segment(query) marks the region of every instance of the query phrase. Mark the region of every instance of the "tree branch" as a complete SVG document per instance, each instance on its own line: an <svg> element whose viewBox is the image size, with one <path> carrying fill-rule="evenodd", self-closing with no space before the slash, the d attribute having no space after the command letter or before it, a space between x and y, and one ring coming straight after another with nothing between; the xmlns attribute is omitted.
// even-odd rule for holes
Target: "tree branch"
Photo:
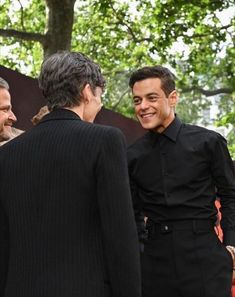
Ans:
<svg viewBox="0 0 235 297"><path fill-rule="evenodd" d="M22 4L20 0L17 1L19 2L21 9L20 7L21 15L21 25L23 30L25 30L24 23L24 10Z"/></svg>
<svg viewBox="0 0 235 297"><path fill-rule="evenodd" d="M30 41L36 41L42 43L40 44L44 44L46 37L46 35L41 34L37 33L33 33L20 31L11 29L0 29L0 36L7 37L13 37L19 39Z"/></svg>
<svg viewBox="0 0 235 297"><path fill-rule="evenodd" d="M208 97L220 94L232 94L233 92L234 91L230 88L223 88L212 90L206 90L202 88L198 87L195 86L195 87L186 88L182 89L182 93L187 93L193 91L197 91L201 93L207 97Z"/></svg>
<svg viewBox="0 0 235 297"><path fill-rule="evenodd" d="M219 28L213 28L213 31L203 34L196 33L191 36L191 38L198 38L207 37L213 35L214 37L215 31L219 32L223 30L227 30L228 28L232 27L232 24L228 24L230 25L223 26ZM183 35L188 37L188 35L185 34Z"/></svg>
<svg viewBox="0 0 235 297"><path fill-rule="evenodd" d="M128 32L132 38L135 43L139 43L145 41L149 41L149 42L153 39L149 38L142 38L138 39L135 34L133 30L130 25L126 22L124 20L117 12L114 8L112 4L110 4L110 6L112 10L116 16L117 20L118 20L118 24L120 24L126 27Z"/></svg>
<svg viewBox="0 0 235 297"><path fill-rule="evenodd" d="M124 98L125 94L127 94L129 92L129 88L128 88L125 90L124 91L119 98L119 100L110 108L114 111L115 111L122 100Z"/></svg>

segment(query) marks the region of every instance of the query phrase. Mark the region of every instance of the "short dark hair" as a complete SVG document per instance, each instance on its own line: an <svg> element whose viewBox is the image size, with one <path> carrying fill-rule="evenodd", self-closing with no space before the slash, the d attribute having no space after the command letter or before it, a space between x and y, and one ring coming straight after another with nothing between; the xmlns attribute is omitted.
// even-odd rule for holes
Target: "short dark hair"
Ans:
<svg viewBox="0 0 235 297"><path fill-rule="evenodd" d="M129 85L133 90L133 87L136 82L150 78L159 78L161 81L161 87L167 97L174 89L175 91L175 76L168 68L158 65L156 66L147 66L139 69L132 73L132 74L129 81Z"/></svg>
<svg viewBox="0 0 235 297"><path fill-rule="evenodd" d="M0 78L0 88L4 88L8 90L9 90L9 85L7 81L1 77Z"/></svg>
<svg viewBox="0 0 235 297"><path fill-rule="evenodd" d="M63 107L73 107L79 105L81 101L81 93L86 84L89 84L93 92L97 86L98 87L104 88L105 81L101 73L100 67L85 55L79 52L62 51L51 55L43 61L39 78L39 86L47 100L47 105L50 110Z"/></svg>

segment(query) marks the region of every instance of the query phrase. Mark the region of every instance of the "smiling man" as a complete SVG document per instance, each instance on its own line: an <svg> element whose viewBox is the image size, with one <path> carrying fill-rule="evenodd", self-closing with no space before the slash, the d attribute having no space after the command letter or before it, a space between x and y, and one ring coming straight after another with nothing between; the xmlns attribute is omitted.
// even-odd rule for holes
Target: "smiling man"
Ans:
<svg viewBox="0 0 235 297"><path fill-rule="evenodd" d="M128 149L128 162L133 202L139 236L141 243L142 285L143 297L186 297L190 296L201 297L231 297L232 270L234 266L235 244L235 176L233 164L228 151L226 141L222 136L215 132L193 125L184 124L175 113L175 109L178 98L175 88L175 77L167 68L160 66L141 68L132 74L129 84L132 90L135 113L140 123L148 132ZM222 218L221 224L224 236L222 244L214 230L217 214L215 203L216 197L220 197Z"/></svg>
<svg viewBox="0 0 235 297"><path fill-rule="evenodd" d="M5 142L6 141L7 141L13 137L12 129L12 125L15 123L17 119L12 110L11 101L11 97L9 91L9 86L7 82L2 78L0 76L0 144Z"/></svg>

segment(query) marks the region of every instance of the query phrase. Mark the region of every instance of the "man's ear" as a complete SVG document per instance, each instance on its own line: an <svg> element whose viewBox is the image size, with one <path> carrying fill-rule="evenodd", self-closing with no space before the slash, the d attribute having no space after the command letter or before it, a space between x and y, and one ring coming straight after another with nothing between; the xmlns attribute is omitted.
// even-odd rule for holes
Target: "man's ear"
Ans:
<svg viewBox="0 0 235 297"><path fill-rule="evenodd" d="M82 92L82 96L85 104L87 104L91 101L92 97L92 92L91 88L89 84L86 84L83 89Z"/></svg>
<svg viewBox="0 0 235 297"><path fill-rule="evenodd" d="M175 107L177 105L178 99L178 95L176 90L173 90L169 95L168 97L169 101L171 107Z"/></svg>

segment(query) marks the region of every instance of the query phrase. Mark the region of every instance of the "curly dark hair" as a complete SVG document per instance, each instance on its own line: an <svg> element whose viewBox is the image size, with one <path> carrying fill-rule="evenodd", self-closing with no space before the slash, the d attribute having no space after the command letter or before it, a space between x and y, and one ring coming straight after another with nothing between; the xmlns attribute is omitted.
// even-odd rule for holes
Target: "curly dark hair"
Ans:
<svg viewBox="0 0 235 297"><path fill-rule="evenodd" d="M96 87L100 87L103 89L105 85L105 80L101 73L100 67L85 55L81 53L77 52L62 51L54 54L45 59L42 64L39 79L39 86L42 91L44 96L47 100L47 105L50 110L63 107L73 107L79 105L81 100L81 93L86 84L89 84L93 93Z"/></svg>

